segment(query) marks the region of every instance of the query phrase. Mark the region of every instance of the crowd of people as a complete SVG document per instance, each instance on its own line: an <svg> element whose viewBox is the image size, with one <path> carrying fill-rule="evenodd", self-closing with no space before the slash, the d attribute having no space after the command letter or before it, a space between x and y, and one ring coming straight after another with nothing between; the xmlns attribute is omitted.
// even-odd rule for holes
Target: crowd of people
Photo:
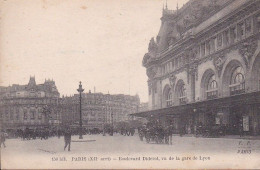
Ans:
<svg viewBox="0 0 260 170"><path fill-rule="evenodd" d="M67 127L57 128L41 128L31 129L27 128L23 129L19 129L12 132L10 136L5 131L1 130L1 148L3 144L6 148L5 141L7 137L17 138L21 138L23 140L30 140L37 139L46 140L51 137L59 137L64 136L65 145L64 150L68 147L68 151L70 151L71 139L71 135L79 135L80 131L79 127L75 128L68 126ZM148 122L148 123L137 128L139 137L141 141L145 141L148 143L152 142L169 144L170 146L172 143L172 138L173 134L177 134L177 133L181 136L186 133L184 126L177 131L173 126L174 125L163 126L158 123L154 122ZM119 128L112 127L111 125L103 126L103 129L94 128L90 129L82 128L82 134L85 135L103 134L104 137L107 134L111 136L115 134L120 134L126 136L134 136L136 128L132 127L122 126ZM210 128L202 125L200 122L194 129L194 134L197 136L202 135L200 136L207 137L211 135L221 134L225 134L223 129Z"/></svg>

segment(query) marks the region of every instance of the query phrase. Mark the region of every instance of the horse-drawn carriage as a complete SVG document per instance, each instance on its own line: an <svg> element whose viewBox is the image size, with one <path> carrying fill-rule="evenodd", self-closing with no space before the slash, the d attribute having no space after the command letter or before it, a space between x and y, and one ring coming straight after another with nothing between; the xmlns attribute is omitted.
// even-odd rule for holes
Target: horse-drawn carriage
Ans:
<svg viewBox="0 0 260 170"><path fill-rule="evenodd" d="M158 144L160 143L164 143L169 144L170 137L172 134L172 127L165 127L158 125L149 125L149 124L146 126L144 126L138 129L139 137L141 141L143 141L145 137L145 139L147 143L154 142Z"/></svg>
<svg viewBox="0 0 260 170"><path fill-rule="evenodd" d="M164 130L162 127L158 126L154 127L152 127L146 130L145 137L147 143L154 141L154 142L159 143L164 143L164 139L165 135Z"/></svg>

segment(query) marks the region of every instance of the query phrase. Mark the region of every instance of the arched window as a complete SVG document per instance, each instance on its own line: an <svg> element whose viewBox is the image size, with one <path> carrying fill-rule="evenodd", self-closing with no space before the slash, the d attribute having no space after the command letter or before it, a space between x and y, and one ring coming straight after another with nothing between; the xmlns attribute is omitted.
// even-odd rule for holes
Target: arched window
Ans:
<svg viewBox="0 0 260 170"><path fill-rule="evenodd" d="M44 109L40 107L39 109L38 107L38 119L42 119L43 110Z"/></svg>
<svg viewBox="0 0 260 170"><path fill-rule="evenodd" d="M207 87L206 91L207 95L207 99L212 99L217 98L218 91L218 87L215 75L213 75L215 74L211 75L207 82L206 88Z"/></svg>
<svg viewBox="0 0 260 170"><path fill-rule="evenodd" d="M230 83L230 94L233 95L240 94L245 92L245 79L244 74L245 76L243 68L240 66L237 67L237 69L236 67L232 73Z"/></svg>
<svg viewBox="0 0 260 170"><path fill-rule="evenodd" d="M179 96L180 104L185 104L186 102L186 89L184 84L183 83L180 87L179 92Z"/></svg>
<svg viewBox="0 0 260 170"><path fill-rule="evenodd" d="M169 90L166 96L166 101L167 107L172 106L173 102L172 104L172 93L170 89Z"/></svg>
<svg viewBox="0 0 260 170"><path fill-rule="evenodd" d="M30 111L30 113L31 119L35 119L35 109L31 108Z"/></svg>

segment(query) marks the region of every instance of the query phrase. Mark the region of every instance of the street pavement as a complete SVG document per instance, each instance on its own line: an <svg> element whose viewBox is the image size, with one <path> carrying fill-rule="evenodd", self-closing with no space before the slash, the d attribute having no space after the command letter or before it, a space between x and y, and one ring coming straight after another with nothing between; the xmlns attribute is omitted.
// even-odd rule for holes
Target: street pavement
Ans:
<svg viewBox="0 0 260 170"><path fill-rule="evenodd" d="M214 168L215 164L224 168L228 167L239 168L242 166L241 161L247 160L253 168L260 167L260 140L230 138L207 138L188 136L183 137L177 136L173 136L173 141L172 145L162 144L157 144L153 142L149 143L140 140L137 134L133 136L123 136L116 133L114 136L90 135L85 135L82 140L77 136L72 136L71 151L64 151L64 138L52 137L46 140L42 140L38 139L34 140L6 139L6 148L1 147L1 166L5 168L83 168L94 168L112 167L127 168L138 168L136 167L149 168L160 168L167 167L173 168L172 165L176 168L184 167L189 168L190 164L198 168ZM168 160L156 162L158 160L148 160L159 156L160 159L165 156ZM140 157L141 161L130 160L128 159L133 158ZM197 157L198 161L191 161L192 157ZM171 162L170 157L175 158ZM176 157L180 157L179 162ZM94 161L94 156L97 161ZM150 163L156 163L155 165ZM86 160L88 164L86 165Z"/></svg>

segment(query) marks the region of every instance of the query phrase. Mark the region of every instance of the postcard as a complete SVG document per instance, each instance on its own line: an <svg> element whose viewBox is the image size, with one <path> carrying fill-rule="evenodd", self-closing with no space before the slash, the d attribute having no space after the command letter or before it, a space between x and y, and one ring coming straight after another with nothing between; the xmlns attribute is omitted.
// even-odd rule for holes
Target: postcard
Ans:
<svg viewBox="0 0 260 170"><path fill-rule="evenodd" d="M260 169L260 1L254 0L46 0L1 0L0 5L0 114L1 146L1 169Z"/></svg>

